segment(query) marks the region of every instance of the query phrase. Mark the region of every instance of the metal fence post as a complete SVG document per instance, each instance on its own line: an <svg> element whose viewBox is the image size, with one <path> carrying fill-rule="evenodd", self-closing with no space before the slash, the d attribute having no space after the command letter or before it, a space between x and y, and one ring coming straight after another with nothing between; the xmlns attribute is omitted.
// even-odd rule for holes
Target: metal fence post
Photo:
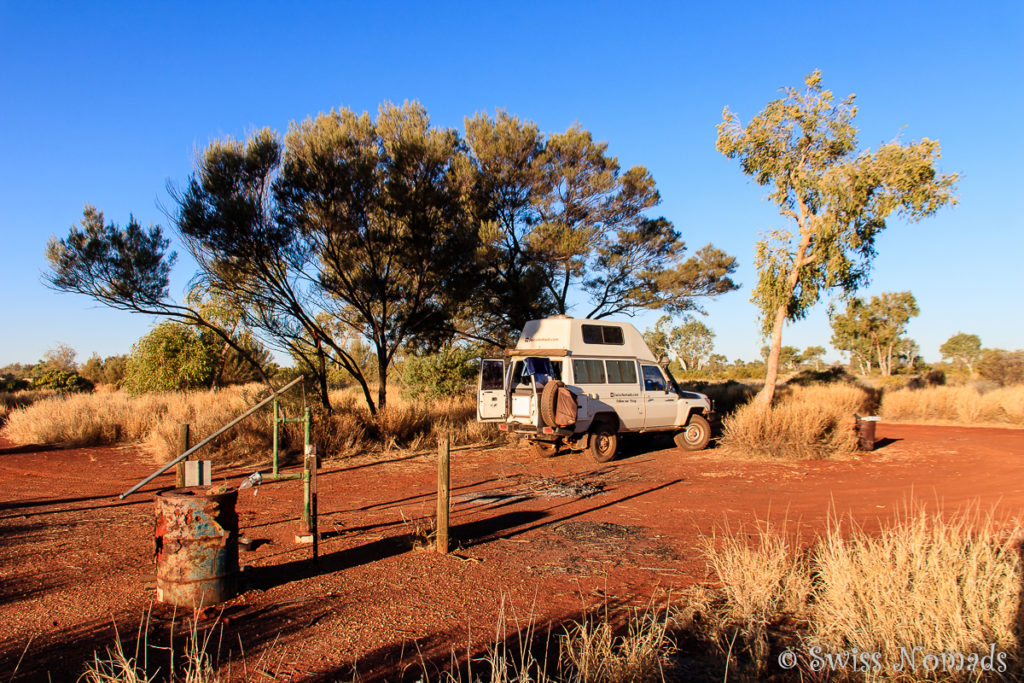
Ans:
<svg viewBox="0 0 1024 683"><path fill-rule="evenodd" d="M178 443L178 451L179 455L189 450L190 429L189 424L179 424ZM181 488L185 486L185 459L176 464L176 487Z"/></svg>

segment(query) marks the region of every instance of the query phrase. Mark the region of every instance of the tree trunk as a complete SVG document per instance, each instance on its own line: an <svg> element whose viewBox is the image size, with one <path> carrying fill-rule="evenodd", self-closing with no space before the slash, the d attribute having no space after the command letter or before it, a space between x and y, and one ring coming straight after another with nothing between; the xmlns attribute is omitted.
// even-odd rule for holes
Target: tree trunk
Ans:
<svg viewBox="0 0 1024 683"><path fill-rule="evenodd" d="M380 345L376 345L377 349L378 387L378 394L377 405L379 410L382 411L386 408L387 388L388 357L385 351Z"/></svg>
<svg viewBox="0 0 1024 683"><path fill-rule="evenodd" d="M330 401L327 379L326 355L318 345L317 351L318 361L318 368L317 377L321 403L328 415L332 415L333 411Z"/></svg>
<svg viewBox="0 0 1024 683"><path fill-rule="evenodd" d="M219 386L221 382L227 359L227 356L231 346L226 342L222 344L222 348L219 356L218 365L211 386L211 391L215 391Z"/></svg>
<svg viewBox="0 0 1024 683"><path fill-rule="evenodd" d="M770 406L773 401L778 376L779 362L781 350L782 331L786 318L786 308L783 304L777 309L773 325L770 351L766 363L766 370L765 385L755 398L753 402L765 407Z"/></svg>

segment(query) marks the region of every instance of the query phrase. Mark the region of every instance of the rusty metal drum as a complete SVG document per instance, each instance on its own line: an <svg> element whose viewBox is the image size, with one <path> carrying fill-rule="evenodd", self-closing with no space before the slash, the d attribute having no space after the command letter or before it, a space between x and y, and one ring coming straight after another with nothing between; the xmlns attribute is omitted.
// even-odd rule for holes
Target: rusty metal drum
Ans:
<svg viewBox="0 0 1024 683"><path fill-rule="evenodd" d="M237 491L211 492L205 487L194 487L158 493L156 497L156 519L155 534L157 565L157 601L184 607L196 607L215 604L236 596L238 567L238 518L236 513Z"/></svg>
<svg viewBox="0 0 1024 683"><path fill-rule="evenodd" d="M861 451L873 451L875 446L876 438L876 426L880 419L878 416L865 416L855 415L856 421L856 428L858 436L858 446Z"/></svg>

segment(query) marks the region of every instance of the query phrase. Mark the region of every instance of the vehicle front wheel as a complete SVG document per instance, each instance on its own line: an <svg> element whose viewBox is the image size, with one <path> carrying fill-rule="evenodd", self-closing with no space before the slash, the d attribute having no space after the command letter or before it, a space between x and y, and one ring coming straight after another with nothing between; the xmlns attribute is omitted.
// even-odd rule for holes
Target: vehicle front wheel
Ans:
<svg viewBox="0 0 1024 683"><path fill-rule="evenodd" d="M600 462L607 462L611 460L615 457L617 449L617 433L607 426L602 425L593 430L590 435L588 447L588 451L595 461Z"/></svg>
<svg viewBox="0 0 1024 683"><path fill-rule="evenodd" d="M711 434L711 430L710 425L706 419L699 415L695 414L690 417L688 422L684 429L674 436L674 440L677 447L682 450L691 451L698 451L706 448L710 440Z"/></svg>

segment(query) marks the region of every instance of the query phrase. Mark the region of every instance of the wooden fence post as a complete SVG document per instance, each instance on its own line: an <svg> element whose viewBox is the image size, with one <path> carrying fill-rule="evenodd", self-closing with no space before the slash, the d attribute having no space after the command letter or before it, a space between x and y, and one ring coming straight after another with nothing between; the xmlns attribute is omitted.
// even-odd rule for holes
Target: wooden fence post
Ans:
<svg viewBox="0 0 1024 683"><path fill-rule="evenodd" d="M178 443L178 448L177 452L179 455L187 451L190 447L189 424L179 424ZM185 486L185 460L183 460L176 465L176 487L181 488Z"/></svg>
<svg viewBox="0 0 1024 683"><path fill-rule="evenodd" d="M439 438L437 513L436 548L437 552L447 554L449 550L449 518L450 496L450 435L446 430Z"/></svg>

